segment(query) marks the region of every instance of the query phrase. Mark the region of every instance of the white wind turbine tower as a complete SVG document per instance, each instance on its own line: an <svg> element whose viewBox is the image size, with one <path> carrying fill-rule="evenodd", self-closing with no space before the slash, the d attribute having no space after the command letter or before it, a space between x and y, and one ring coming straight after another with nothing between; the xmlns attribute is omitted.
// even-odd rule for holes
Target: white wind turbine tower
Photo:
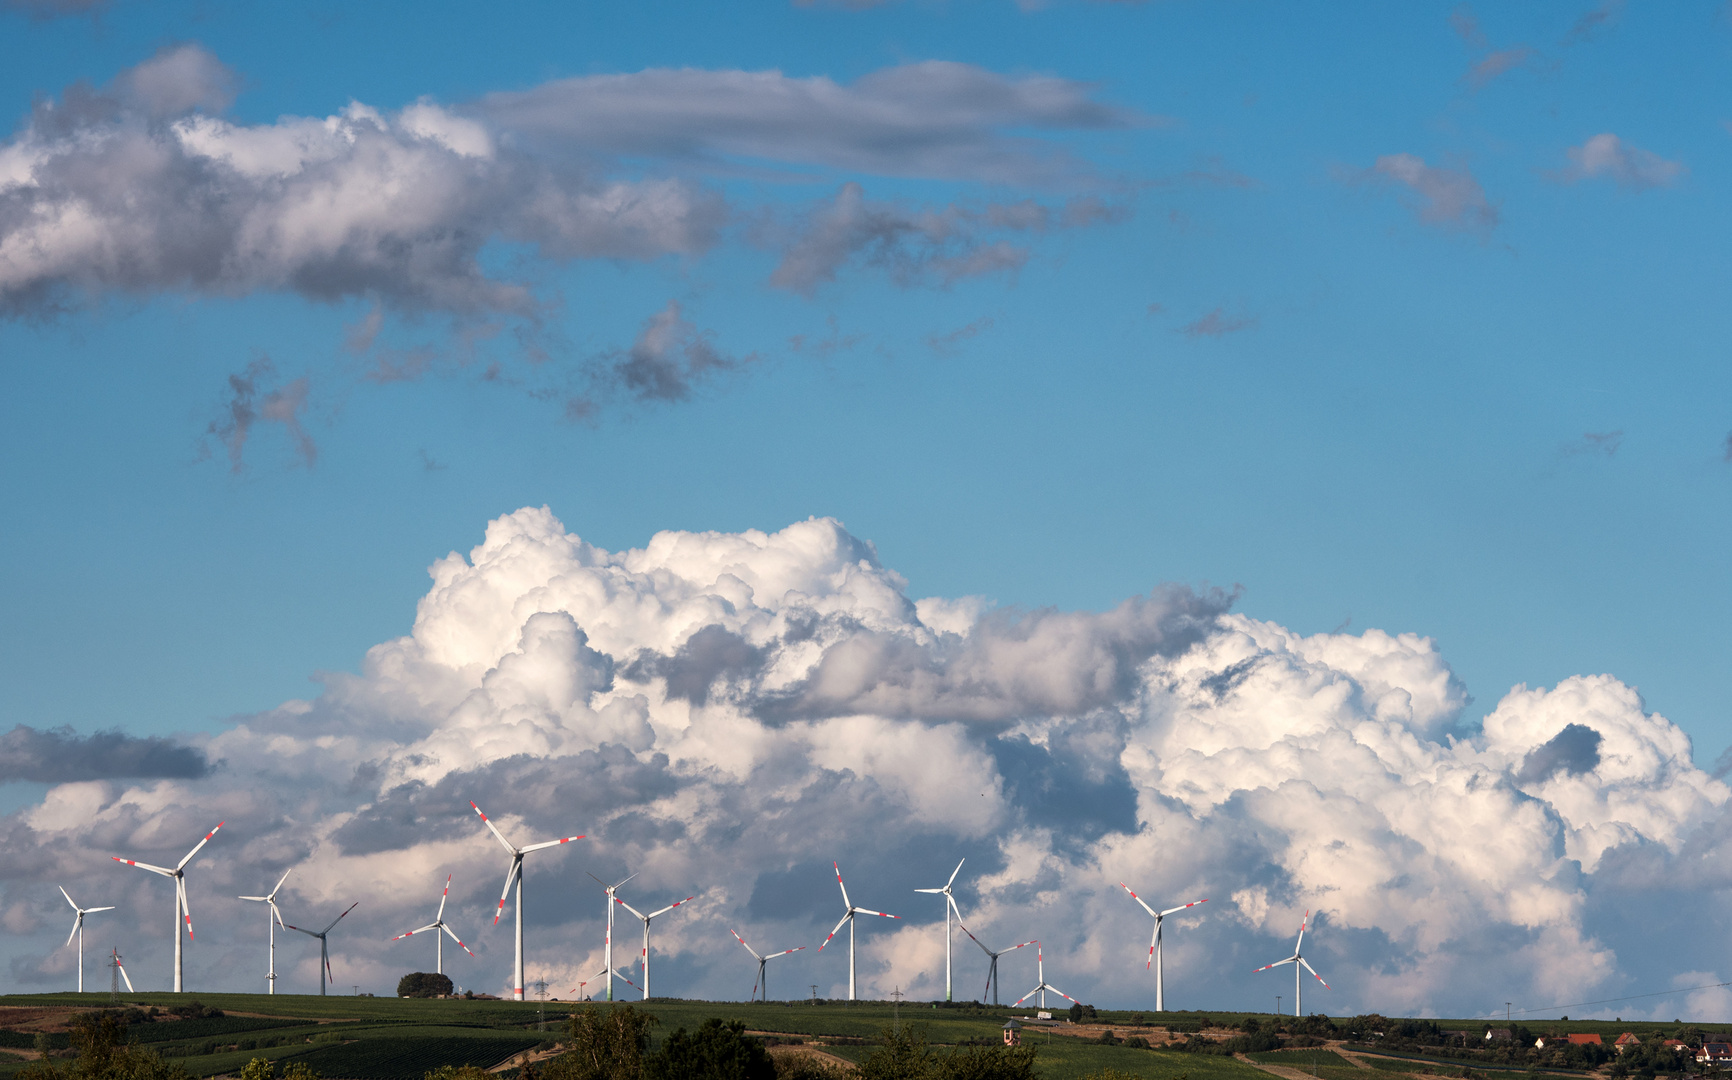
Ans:
<svg viewBox="0 0 1732 1080"><path fill-rule="evenodd" d="M730 928L730 932L742 946L758 960L758 970L750 999L757 999L761 985L763 993L762 1000L767 1001L767 972L766 967L768 960L797 951L801 951L806 947L802 946L766 955L757 954L737 933Z"/></svg>
<svg viewBox="0 0 1732 1080"><path fill-rule="evenodd" d="M945 903L946 979L946 1002L952 1001L952 958L951 935L951 915L954 910L956 924L961 925L960 912L955 903L951 888L965 860L959 862L945 886L939 888L917 889L916 892L942 895Z"/></svg>
<svg viewBox="0 0 1732 1080"><path fill-rule="evenodd" d="M616 894L617 890L635 877L635 873L617 883L610 885L589 873L592 879L603 885L607 899L605 925L604 954L604 963L607 975L606 1000L613 1001L613 980L616 974L612 962L612 933L614 921Z"/></svg>
<svg viewBox="0 0 1732 1080"><path fill-rule="evenodd" d="M426 931L435 931L436 951L436 973L442 974L442 947L443 939L437 931L442 931L473 957L475 956L442 919L443 910L447 900L452 876L448 874L447 882L443 893L435 920L427 925L394 937L392 941L401 940Z"/></svg>
<svg viewBox="0 0 1732 1080"><path fill-rule="evenodd" d="M172 870L119 857L112 857L114 861L139 868L173 879L175 883L174 938L174 963L173 992L178 993L183 992L183 952L182 929L183 917L186 939L190 941L193 937L185 885L184 868L225 823L220 821Z"/></svg>
<svg viewBox="0 0 1732 1080"><path fill-rule="evenodd" d="M650 995L650 980L649 959L650 925L652 919L668 912L695 898L695 894L645 916L616 895L614 900L643 922L643 939L641 960L644 983L641 989L643 999L647 1001Z"/></svg>
<svg viewBox="0 0 1732 1080"><path fill-rule="evenodd" d="M503 912L506 901L511 894L513 883L517 886L516 907L515 960L513 986L513 1000L524 1001L523 932L522 915L523 893L522 865L524 856L529 852L559 846L585 837L581 835L566 837L518 848L505 839L500 832L472 800L471 805L493 834L513 857L509 868L494 924L496 926Z"/></svg>
<svg viewBox="0 0 1732 1080"><path fill-rule="evenodd" d="M240 896L239 899L266 903L268 910L267 924L268 928L268 993L274 995L275 982L277 978L274 967L274 930L279 925L284 925L279 911L274 902L274 898L292 871L292 866L268 894L263 896Z"/></svg>
<svg viewBox="0 0 1732 1080"><path fill-rule="evenodd" d="M1037 962L1040 981L1038 985L1013 1004L1012 1008L1018 1006L1024 1001L1038 992L1040 996L1039 1005L1041 1009L1046 1009L1045 993L1049 990L1076 1003L1074 998L1046 982L1044 976L1043 948L1040 943L1036 940L1037 954Z"/></svg>
<svg viewBox="0 0 1732 1080"><path fill-rule="evenodd" d="M78 992L83 993L83 948L82 933L85 915L90 913L113 910L113 906L84 909L78 906L66 892L63 887L57 886L75 911L75 922L66 945L71 944L74 937L78 938Z"/></svg>
<svg viewBox="0 0 1732 1080"><path fill-rule="evenodd" d="M1325 988L1329 988L1327 984L1303 958L1301 954L1302 942L1309 916L1308 910L1302 920L1293 956L1256 969L1253 974L1287 964L1295 964L1295 1007L1293 1016L1297 1017L1301 1015L1300 995L1302 983L1301 967L1313 974Z"/></svg>
<svg viewBox="0 0 1732 1080"><path fill-rule="evenodd" d="M1146 965L1146 971L1151 964L1155 972L1156 984L1156 995L1155 1012L1164 1011L1164 979L1161 950L1163 922L1164 918L1200 904L1207 903L1207 899L1192 902L1170 909L1158 912L1153 909L1125 883L1121 881L1119 885L1155 919L1155 927L1150 947L1149 961Z"/></svg>
<svg viewBox="0 0 1732 1080"><path fill-rule="evenodd" d="M846 913L816 951L821 951L841 928L844 923L848 925L850 933L849 948L849 1001L856 1000L855 981L855 938L854 923L856 914L866 914L895 919L901 917L854 906L850 901L837 863L833 863L846 907Z"/></svg>
<svg viewBox="0 0 1732 1080"><path fill-rule="evenodd" d="M330 983L334 985L334 978L329 961L328 952L328 935L338 922L358 905L358 901L351 905L321 931L316 932L285 923L286 928L306 934L319 940L321 948L320 959L320 995L325 996L328 976Z"/></svg>
<svg viewBox="0 0 1732 1080"><path fill-rule="evenodd" d="M1000 956L1038 942L1031 940L996 951L987 947L958 921L958 926L989 956L989 968L986 985L983 989L983 996L987 991L991 992L994 1006L998 1005L998 961Z"/></svg>

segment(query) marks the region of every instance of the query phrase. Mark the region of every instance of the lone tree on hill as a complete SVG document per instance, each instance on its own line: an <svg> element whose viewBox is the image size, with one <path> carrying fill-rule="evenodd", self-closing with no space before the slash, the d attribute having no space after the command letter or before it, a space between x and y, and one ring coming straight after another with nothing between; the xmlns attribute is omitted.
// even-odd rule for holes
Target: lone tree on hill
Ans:
<svg viewBox="0 0 1732 1080"><path fill-rule="evenodd" d="M396 994L400 997L429 998L450 995L453 991L453 984L449 977L436 973L415 972L403 976L398 985Z"/></svg>

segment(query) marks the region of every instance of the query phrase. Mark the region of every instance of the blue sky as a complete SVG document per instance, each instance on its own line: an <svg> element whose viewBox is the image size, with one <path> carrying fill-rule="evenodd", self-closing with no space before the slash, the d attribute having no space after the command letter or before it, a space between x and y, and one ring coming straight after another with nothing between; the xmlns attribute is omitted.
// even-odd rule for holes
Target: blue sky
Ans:
<svg viewBox="0 0 1732 1080"><path fill-rule="evenodd" d="M1431 637L1466 693L1453 722L1469 733L1512 687L1609 674L1689 736L1704 770L1731 744L1725 603L1732 481L1721 178L1732 164L1725 71L1732 33L1723 5L1301 5L1012 3L514 5L72 4L14 2L0 9L8 56L0 91L17 121L0 159L0 496L9 563L0 580L0 714L16 725L198 739L294 698L315 698L319 672L358 672L368 648L409 632L435 560L478 543L488 520L546 504L570 531L611 552L643 547L658 530L774 531L812 516L836 518L905 578L908 598L981 596L1013 610L1103 611L1167 582L1239 590L1233 610L1305 635L1380 630ZM127 135L158 149L189 129L282 140L297 118L335 118L349 107L359 139L435 162L339 157L349 179L300 201L285 179L85 151L77 139ZM281 238L349 215L363 222L334 255ZM97 238L41 222L100 191ZM6 173L45 145L65 172ZM42 800L46 783L0 790L8 809ZM464 131L491 142L465 157Z"/></svg>

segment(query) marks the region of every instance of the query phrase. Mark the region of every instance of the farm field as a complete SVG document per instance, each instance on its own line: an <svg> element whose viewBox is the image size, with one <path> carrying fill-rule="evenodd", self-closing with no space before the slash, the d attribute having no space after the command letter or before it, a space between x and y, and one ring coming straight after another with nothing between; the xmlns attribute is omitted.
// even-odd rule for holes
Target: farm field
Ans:
<svg viewBox="0 0 1732 1080"><path fill-rule="evenodd" d="M202 1078L232 1074L254 1056L302 1061L332 1080L417 1080L428 1070L443 1064L495 1065L518 1053L559 1036L571 1011L591 1005L558 1001L520 1003L492 1000L413 1000L343 996L150 993L123 995L122 1004L166 1009L194 999L228 1014L224 1017L134 1025L133 1033ZM709 1002L657 999L629 1003L657 1017L652 1037L657 1045L677 1028L694 1029L711 1017L742 1021L750 1030L823 1042L825 1050L853 1062L865 1057L881 1030L894 1022L918 1026L935 1047L971 1040L997 1040L1005 1018L1031 1011L962 1003L935 1007L933 1003L835 1002ZM1052 1030L1025 1028L1025 1038L1036 1044L1046 1080L1071 1080L1108 1067L1148 1080L1268 1080L1269 1074L1229 1057L1111 1046L1066 1035L1064 1024ZM1357 1080L1412 1071L1458 1072L1464 1061L1437 1056L1365 1057L1363 1069L1331 1050L1285 1050L1251 1055L1255 1060L1315 1073L1319 1080ZM1174 1030L1195 1030L1203 1024L1236 1025L1251 1013L1158 1013L1100 1010L1093 1024L1113 1028L1121 1037L1171 1025ZM88 1009L109 1006L109 994L0 995L0 1030L6 1029L6 1007ZM1624 1031L1671 1034L1676 1025L1592 1020L1567 1022L1571 1031L1596 1031L1609 1040ZM25 1060L0 1051L0 1080L12 1080ZM29 1046L34 1036L22 1031L0 1035L0 1045ZM1472 1028L1485 1020L1445 1021L1442 1027ZM1475 1071L1492 1069L1472 1061Z"/></svg>

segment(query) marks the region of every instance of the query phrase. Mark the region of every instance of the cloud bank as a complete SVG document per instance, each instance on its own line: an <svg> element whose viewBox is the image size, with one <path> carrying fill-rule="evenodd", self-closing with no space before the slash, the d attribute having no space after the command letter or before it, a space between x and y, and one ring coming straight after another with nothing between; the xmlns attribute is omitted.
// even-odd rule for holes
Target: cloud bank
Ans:
<svg viewBox="0 0 1732 1080"><path fill-rule="evenodd" d="M14 979L32 987L66 981L51 880L121 908L109 925L144 987L167 979L166 893L112 870L107 855L175 857L221 817L230 823L189 871L201 932L190 962L193 987L256 988L263 975L263 939L233 896L296 866L285 910L315 917L365 899L335 951L340 980L383 988L427 959L389 936L421 922L447 872L457 875L450 918L482 956L453 964L459 983L497 992L509 977L509 929L489 926L504 865L467 806L473 798L519 843L582 831L590 839L529 857L527 895L530 972L563 995L599 963L604 900L584 872L613 881L637 871L626 899L699 898L656 926L657 989L685 996L744 998L756 972L727 929L781 948L814 943L841 912L829 863L839 859L855 900L907 920L861 931L863 991L942 995L941 912L915 893L967 857L959 884L966 923L988 940L1042 938L1051 979L1090 1001L1147 1007L1146 920L1115 883L1161 897L1216 901L1169 929L1169 992L1178 1005L1243 1008L1275 991L1247 973L1285 948L1303 910L1317 911L1312 959L1336 988L1315 1008L1472 1016L1508 999L1531 1005L1670 986L1692 939L1633 941L1626 908L1663 902L1712 929L1707 890L1723 885L1726 786L1695 766L1685 735L1608 674L1513 690L1476 727L1463 720L1469 697L1432 641L1410 633L1303 634L1231 610L1230 594L1165 585L1101 612L1001 610L977 598L910 598L905 581L836 521L815 518L772 533L659 533L640 549L607 552L573 535L544 507L495 519L476 548L438 560L408 634L370 649L358 674L327 674L321 695L237 720L199 746L225 769L136 783L73 775L6 821L0 899ZM840 993L847 963L826 953L798 953L778 978ZM958 952L958 996L978 997L985 967ZM313 957L289 951L285 989L314 986ZM1035 979L1007 959L1005 989Z"/></svg>

